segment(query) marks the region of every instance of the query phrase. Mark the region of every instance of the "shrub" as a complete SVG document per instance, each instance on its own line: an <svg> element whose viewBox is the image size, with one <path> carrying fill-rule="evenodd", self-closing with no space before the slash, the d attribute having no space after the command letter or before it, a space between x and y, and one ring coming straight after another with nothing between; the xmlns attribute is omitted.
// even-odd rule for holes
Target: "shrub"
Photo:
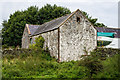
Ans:
<svg viewBox="0 0 120 80"><path fill-rule="evenodd" d="M92 77L94 74L97 75L97 73L101 71L103 67L100 60L98 60L100 59L92 56L87 56L89 57L83 57L83 59L79 62L79 66L83 66L87 68L87 73L86 73L88 77L88 78L92 78Z"/></svg>
<svg viewBox="0 0 120 80"><path fill-rule="evenodd" d="M5 44L3 45L2 46L3 50L5 48L10 48Z"/></svg>
<svg viewBox="0 0 120 80"><path fill-rule="evenodd" d="M117 70L118 70L118 53L120 53L120 50L114 49L107 49L101 48L93 51L89 57L85 57L80 61L73 61L57 63L55 59L50 56L49 52L48 52L44 50L39 49L39 50L21 50L25 52L20 53L22 54L16 55L14 57L14 53L13 55L5 54L7 55L3 57L3 61L2 70L3 78L23 78L78 78L82 79L93 78L118 78L118 77L120 74ZM109 57L107 56L108 54L112 56ZM116 56L112 55L115 54L116 54ZM17 53L16 50L15 52ZM106 59L103 59L104 58Z"/></svg>
<svg viewBox="0 0 120 80"><path fill-rule="evenodd" d="M119 67L119 63L118 63L120 56L120 54L117 54L113 56L108 58L104 61L102 61L103 68L102 72L99 72L98 75L94 75L95 78L119 78L120 76Z"/></svg>
<svg viewBox="0 0 120 80"><path fill-rule="evenodd" d="M44 41L44 38L41 36L37 37L35 40L35 44L31 44L29 47L29 48L34 49L43 49L45 39Z"/></svg>
<svg viewBox="0 0 120 80"><path fill-rule="evenodd" d="M114 57L114 59L112 58L111 60L111 57L115 56L113 55L118 55L120 52L120 50L116 49L102 48L98 48L92 52L91 51L91 55L87 57L84 57L84 55L81 61L79 61L79 65L82 66L86 67L88 70L87 71L88 73L87 74L89 78L93 78L97 76L97 79L99 74L99 79L101 77L105 78L108 77L104 75L106 75L110 76L111 72L110 74L110 71L112 72L114 72L113 69L111 69L110 66L111 65L115 66L113 67L112 68L114 68L115 67L116 69L117 67L116 68L118 61L117 60L119 58L116 57L116 61ZM104 69L106 68L109 68L108 70L109 70L107 73L106 71L108 71ZM113 73L117 75L115 76L118 76L118 72ZM105 73L103 75L102 72L105 71ZM115 78L113 76L112 74L112 78ZM110 64L109 66L106 64ZM107 65L106 67L104 66ZM104 65L103 63L104 61Z"/></svg>

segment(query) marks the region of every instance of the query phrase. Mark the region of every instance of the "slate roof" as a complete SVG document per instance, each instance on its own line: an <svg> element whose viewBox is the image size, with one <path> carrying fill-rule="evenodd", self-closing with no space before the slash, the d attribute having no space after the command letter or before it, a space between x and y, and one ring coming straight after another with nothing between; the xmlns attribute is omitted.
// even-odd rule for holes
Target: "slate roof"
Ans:
<svg viewBox="0 0 120 80"><path fill-rule="evenodd" d="M32 25L28 24L28 25L31 35L33 35L40 25Z"/></svg>
<svg viewBox="0 0 120 80"><path fill-rule="evenodd" d="M29 30L31 34L30 36L38 35L39 34L53 30L57 29L60 25L61 24L67 19L69 18L67 17L69 17L77 11L76 9L76 11L72 13L65 16L63 16L59 18L53 20L45 23L41 25L32 25L28 24ZM110 32L115 33L115 37L118 38L120 38L120 28L116 29L114 28L110 28L98 27L94 27L96 28L98 32ZM79 9L78 8L78 10L79 10Z"/></svg>
<svg viewBox="0 0 120 80"><path fill-rule="evenodd" d="M63 16L59 18L52 20L41 25L29 25L31 24L28 25L31 35L31 36L40 34L41 33L42 33L53 30L58 28L60 24L66 20L66 19L73 13L69 14L65 16Z"/></svg>
<svg viewBox="0 0 120 80"><path fill-rule="evenodd" d="M99 32L108 32L115 33L114 37L116 38L120 38L120 28L108 28L100 27L96 27L98 33Z"/></svg>
<svg viewBox="0 0 120 80"><path fill-rule="evenodd" d="M42 25L40 25L40 27L35 31L34 35L35 35L45 32L53 30L58 28L60 24L70 16L70 14L65 16L64 16L56 19L49 22L47 22Z"/></svg>

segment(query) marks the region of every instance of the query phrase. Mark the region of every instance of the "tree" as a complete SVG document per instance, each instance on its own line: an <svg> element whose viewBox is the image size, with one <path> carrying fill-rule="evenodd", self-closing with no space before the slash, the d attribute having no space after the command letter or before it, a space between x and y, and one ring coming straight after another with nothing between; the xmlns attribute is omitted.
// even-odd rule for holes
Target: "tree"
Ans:
<svg viewBox="0 0 120 80"><path fill-rule="evenodd" d="M46 5L39 9L37 8L39 7L33 6L32 6L23 11L17 11L14 13L10 15L10 19L7 21L3 21L2 26L3 24L2 35L3 40L2 44L4 45L11 46L15 46L15 47L19 45L20 47L21 45L21 41L23 33L25 26L25 24L36 24L40 25L51 20L65 15L65 14L69 14L72 12L67 8L66 8L59 6L55 5L51 6L50 4L46 4ZM101 23L96 23L97 19L98 18L93 19L92 17L88 17L90 16L85 12L83 10L83 13L94 26L104 27L103 26L105 25Z"/></svg>
<svg viewBox="0 0 120 80"><path fill-rule="evenodd" d="M39 10L36 16L38 18L36 18L38 22L37 24L42 24L55 18L57 18L65 15L66 14L72 13L71 12L69 9L55 5L51 6L52 5L48 4L46 5Z"/></svg>
<svg viewBox="0 0 120 80"><path fill-rule="evenodd" d="M39 25L58 17L63 16L66 14L67 14L71 13L69 9L59 6L55 5L51 6L52 5L48 4L46 5L40 9L37 8L39 7L33 6L32 6L23 11L17 11L14 13L10 15L10 19L7 21L3 21L2 26L3 24L2 35L3 40L2 44L4 45L11 46L15 46L15 47L19 45L20 47L21 45L21 41L25 25L26 24L39 24Z"/></svg>
<svg viewBox="0 0 120 80"><path fill-rule="evenodd" d="M108 27L106 26L102 23L97 23L98 18L97 20L97 18L92 18L92 16L89 17L89 14L83 11L82 12L88 19L95 27Z"/></svg>

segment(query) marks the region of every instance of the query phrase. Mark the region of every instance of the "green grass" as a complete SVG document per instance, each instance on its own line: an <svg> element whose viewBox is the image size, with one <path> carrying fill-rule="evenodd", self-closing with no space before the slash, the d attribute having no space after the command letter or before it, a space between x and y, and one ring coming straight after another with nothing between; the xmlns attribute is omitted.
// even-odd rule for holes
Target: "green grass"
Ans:
<svg viewBox="0 0 120 80"><path fill-rule="evenodd" d="M77 61L64 62L58 63L57 60L54 58L50 57L49 52L42 50L34 50L28 53L22 53L18 55L13 55L7 54L7 55L3 57L2 73L2 77L5 78L77 78L84 79L89 78L89 77L90 73L91 72L93 72L93 74L94 75L90 76L92 78L118 78L119 73L120 74L117 70L118 66L117 65L118 62L117 62L119 54L117 54L117 51L115 55L110 57L104 56L105 60L103 60L101 55L105 53L108 54L109 54L110 51L112 51L114 52L119 50L107 49L98 49L92 52L90 57L86 58L83 59L85 60ZM96 68L92 68L96 66L98 67L101 66L102 64L102 68L100 68L100 72L99 70L98 72ZM91 67L92 65L93 67ZM93 70L91 71L89 70ZM96 73L97 72L97 75Z"/></svg>
<svg viewBox="0 0 120 80"><path fill-rule="evenodd" d="M43 51L39 50L41 51L34 51L30 53L26 53L26 54L23 53L18 56L17 55L13 57L12 55L8 55L3 58L3 64L2 68L3 72L2 75L3 73L3 78L31 78L29 77L36 78L84 78L86 76L85 73L85 68L81 66L78 66L78 62L74 62L76 61L58 63L56 59L49 56L48 52Z"/></svg>

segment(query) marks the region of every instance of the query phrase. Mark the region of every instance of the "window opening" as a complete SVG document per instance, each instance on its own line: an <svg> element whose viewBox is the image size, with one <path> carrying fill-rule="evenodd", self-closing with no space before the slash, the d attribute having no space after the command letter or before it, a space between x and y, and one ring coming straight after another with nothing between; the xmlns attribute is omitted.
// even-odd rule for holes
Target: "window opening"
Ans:
<svg viewBox="0 0 120 80"><path fill-rule="evenodd" d="M30 38L30 42L32 45L32 38Z"/></svg>
<svg viewBox="0 0 120 80"><path fill-rule="evenodd" d="M81 18L77 17L77 22L80 23L80 19Z"/></svg>

